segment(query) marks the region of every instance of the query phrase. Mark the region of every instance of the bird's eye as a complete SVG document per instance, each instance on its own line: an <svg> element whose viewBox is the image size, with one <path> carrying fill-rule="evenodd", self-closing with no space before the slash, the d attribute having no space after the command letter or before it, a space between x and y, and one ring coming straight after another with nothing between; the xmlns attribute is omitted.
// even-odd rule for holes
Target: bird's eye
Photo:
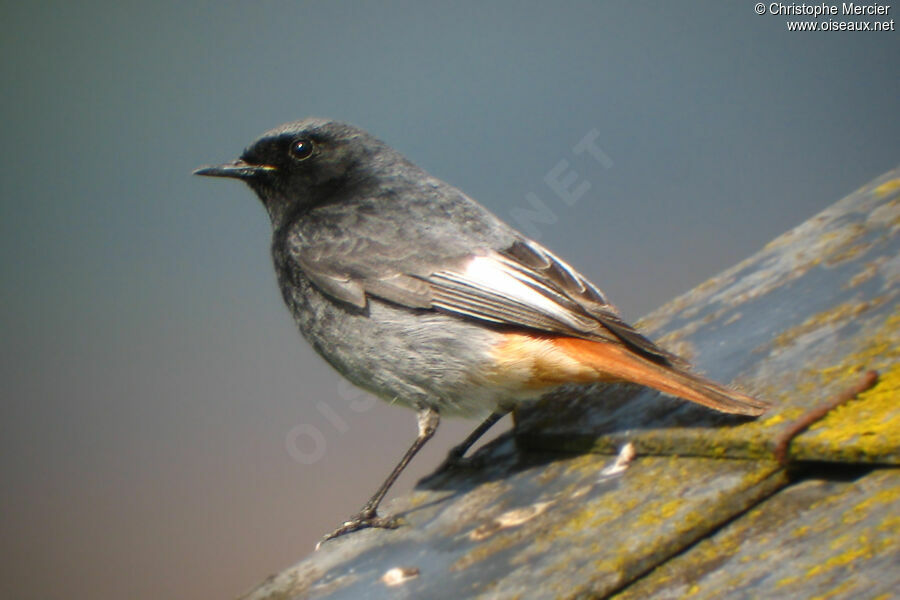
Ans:
<svg viewBox="0 0 900 600"><path fill-rule="evenodd" d="M290 153L293 158L299 161L307 160L313 153L314 149L314 144L311 140L304 138L300 138L293 141L290 146Z"/></svg>

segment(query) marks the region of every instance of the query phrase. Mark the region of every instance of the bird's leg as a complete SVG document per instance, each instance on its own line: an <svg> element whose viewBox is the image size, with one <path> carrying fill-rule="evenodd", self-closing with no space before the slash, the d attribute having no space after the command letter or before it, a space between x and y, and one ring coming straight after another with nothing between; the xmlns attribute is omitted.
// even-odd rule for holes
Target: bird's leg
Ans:
<svg viewBox="0 0 900 600"><path fill-rule="evenodd" d="M443 462L438 468L436 472L440 473L448 469L459 465L463 462L463 458L468 451L489 429L507 414L510 412L511 408L499 408L493 412L466 437L462 442L451 449Z"/></svg>
<svg viewBox="0 0 900 600"><path fill-rule="evenodd" d="M380 517L377 513L377 509L387 492L411 460L425 444L435 433L440 421L440 414L432 408L423 408L417 414L418 436L389 475L374 494L362 508L359 512L343 523L343 525L323 538L317 545L317 549L323 542L360 529L372 527L381 528L397 528L401 523L394 517Z"/></svg>

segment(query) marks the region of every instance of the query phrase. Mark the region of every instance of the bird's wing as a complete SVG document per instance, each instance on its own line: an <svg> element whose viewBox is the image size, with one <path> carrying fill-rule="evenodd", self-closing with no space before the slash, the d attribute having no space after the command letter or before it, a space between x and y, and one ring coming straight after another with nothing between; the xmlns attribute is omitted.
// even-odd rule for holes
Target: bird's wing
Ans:
<svg viewBox="0 0 900 600"><path fill-rule="evenodd" d="M499 323L519 325L549 332L560 333L591 339L622 342L648 356L666 362L676 362L680 360L650 341L622 319L600 290L568 264L534 241L520 238L503 251L471 257L461 268L437 271L427 278L433 287L433 306L439 309L476 318L495 318Z"/></svg>
<svg viewBox="0 0 900 600"><path fill-rule="evenodd" d="M601 291L566 263L535 242L520 237L501 250L465 248L467 252L455 256L446 249L424 244L413 253L370 238L357 238L311 252L307 249L295 247L290 256L316 286L333 297L361 308L365 307L369 296L412 308L437 310L472 319L589 339L620 342L659 362L676 362L677 358L657 346L621 319Z"/></svg>

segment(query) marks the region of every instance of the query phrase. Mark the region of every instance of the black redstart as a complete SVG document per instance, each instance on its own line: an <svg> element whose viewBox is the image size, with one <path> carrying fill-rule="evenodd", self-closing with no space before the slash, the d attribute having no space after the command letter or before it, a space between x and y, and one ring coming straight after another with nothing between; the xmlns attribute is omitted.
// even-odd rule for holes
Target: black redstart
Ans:
<svg viewBox="0 0 900 600"><path fill-rule="evenodd" d="M377 515L378 505L403 468L436 431L441 415L488 416L484 422L454 450L448 460L461 458L478 437L521 401L536 398L566 383L632 382L727 413L755 416L763 413L769 405L690 372L685 362L656 345L622 320L601 291L553 253L518 232L462 192L423 171L387 145L357 127L319 118L285 124L262 135L234 162L198 169L195 174L242 179L256 192L268 212L274 229L272 251L281 292L304 337L346 379L386 400L402 403L418 411L418 436L394 470L363 508L326 539L365 527L396 527L396 519Z"/></svg>

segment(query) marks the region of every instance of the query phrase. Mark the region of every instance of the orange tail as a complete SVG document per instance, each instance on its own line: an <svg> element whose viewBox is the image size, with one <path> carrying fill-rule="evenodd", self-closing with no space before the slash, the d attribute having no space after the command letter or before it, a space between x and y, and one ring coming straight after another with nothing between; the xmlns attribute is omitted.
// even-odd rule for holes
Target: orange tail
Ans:
<svg viewBox="0 0 900 600"><path fill-rule="evenodd" d="M640 356L617 344L592 341L566 337L557 337L552 340L554 345L571 358L589 366L597 371L599 380L622 380L643 385L674 396L700 404L724 413L758 416L769 408L769 404L724 387L710 380L677 367L661 365Z"/></svg>

